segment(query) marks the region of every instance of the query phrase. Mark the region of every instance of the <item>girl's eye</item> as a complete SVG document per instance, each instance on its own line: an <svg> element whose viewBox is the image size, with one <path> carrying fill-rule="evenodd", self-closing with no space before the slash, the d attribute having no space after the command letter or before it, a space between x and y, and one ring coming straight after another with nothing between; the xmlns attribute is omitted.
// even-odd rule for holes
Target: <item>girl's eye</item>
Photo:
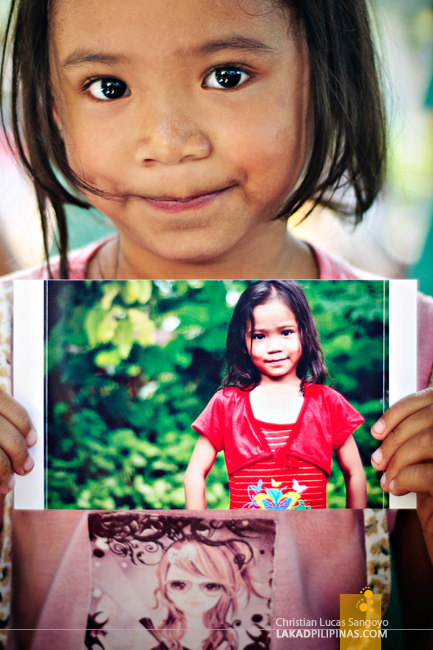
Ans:
<svg viewBox="0 0 433 650"><path fill-rule="evenodd" d="M288 336L293 333L293 330L283 330L282 333L283 336Z"/></svg>
<svg viewBox="0 0 433 650"><path fill-rule="evenodd" d="M256 333L258 334L254 334L252 338L255 340L262 340L264 339L264 335L262 334Z"/></svg>
<svg viewBox="0 0 433 650"><path fill-rule="evenodd" d="M181 591L182 591L185 589L186 585L186 583L181 581L171 581L169 584L170 588L174 590Z"/></svg>
<svg viewBox="0 0 433 650"><path fill-rule="evenodd" d="M92 96L100 100L115 100L130 95L130 91L127 85L121 80L114 78L101 78L89 83L87 87Z"/></svg>
<svg viewBox="0 0 433 650"><path fill-rule="evenodd" d="M206 591L213 593L220 591L222 589L222 585L219 583L206 583L205 587Z"/></svg>
<svg viewBox="0 0 433 650"><path fill-rule="evenodd" d="M221 67L215 69L206 76L203 83L203 87L218 89L230 89L238 87L247 81L251 77L243 70L236 67Z"/></svg>

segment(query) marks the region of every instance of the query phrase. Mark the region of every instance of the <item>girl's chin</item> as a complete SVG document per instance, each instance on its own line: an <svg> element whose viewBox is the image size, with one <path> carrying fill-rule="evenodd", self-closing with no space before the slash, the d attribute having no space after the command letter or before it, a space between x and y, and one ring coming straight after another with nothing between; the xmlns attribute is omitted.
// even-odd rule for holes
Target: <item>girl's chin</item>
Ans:
<svg viewBox="0 0 433 650"><path fill-rule="evenodd" d="M128 233L122 237L122 256L132 262L132 266L155 263L158 259L165 266L169 264L187 266L219 265L224 263L228 253L232 248L233 243L231 240L226 246L220 245L215 247L215 239L208 236L206 232L198 230L191 233L184 232L170 233L164 238L164 243L162 247L160 240L154 241L146 237L147 241L143 241L137 246L140 236ZM214 278L213 274L209 270L209 277ZM196 272L205 272L201 270Z"/></svg>
<svg viewBox="0 0 433 650"><path fill-rule="evenodd" d="M183 609L184 613L189 620L196 620L200 622L201 625L203 623L202 619L203 615L209 610L200 611L202 610L197 610L197 608L194 608L194 611L187 611L184 606Z"/></svg>

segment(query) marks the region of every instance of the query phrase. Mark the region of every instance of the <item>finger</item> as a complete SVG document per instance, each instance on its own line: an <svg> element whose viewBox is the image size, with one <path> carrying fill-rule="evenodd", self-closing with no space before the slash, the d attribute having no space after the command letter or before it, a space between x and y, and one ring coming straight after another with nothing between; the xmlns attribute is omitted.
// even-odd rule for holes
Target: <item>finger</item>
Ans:
<svg viewBox="0 0 433 650"><path fill-rule="evenodd" d="M37 440L37 435L27 410L16 400L4 390L0 389L0 414L12 424L22 435L26 440L27 447L33 446Z"/></svg>
<svg viewBox="0 0 433 650"><path fill-rule="evenodd" d="M372 427L371 432L374 437L378 439L382 439L401 422L412 414L425 408L432 410L433 400L433 388L429 388L410 395L403 398L391 406Z"/></svg>
<svg viewBox="0 0 433 650"><path fill-rule="evenodd" d="M15 478L12 472L12 469L10 461L7 455L0 448L0 493L5 495L12 490L15 484Z"/></svg>
<svg viewBox="0 0 433 650"><path fill-rule="evenodd" d="M397 450L409 440L424 430L427 430L433 427L433 408L430 406L417 411L409 416L387 434L387 436L380 447L372 454L372 465L378 470L385 470L390 460Z"/></svg>
<svg viewBox="0 0 433 650"><path fill-rule="evenodd" d="M394 496L401 496L410 492L413 492L433 495L433 463L419 463L421 464L411 465L404 468L390 481L387 480L386 474L382 477L381 484L384 490L391 492Z"/></svg>
<svg viewBox="0 0 433 650"><path fill-rule="evenodd" d="M407 466L430 462L433 462L433 427L422 431L408 440L397 449L390 459L386 469L386 481L389 483Z"/></svg>
<svg viewBox="0 0 433 650"><path fill-rule="evenodd" d="M33 468L34 462L29 453L25 438L17 428L7 419L0 415L0 447L7 456L13 471L21 475L25 475Z"/></svg>

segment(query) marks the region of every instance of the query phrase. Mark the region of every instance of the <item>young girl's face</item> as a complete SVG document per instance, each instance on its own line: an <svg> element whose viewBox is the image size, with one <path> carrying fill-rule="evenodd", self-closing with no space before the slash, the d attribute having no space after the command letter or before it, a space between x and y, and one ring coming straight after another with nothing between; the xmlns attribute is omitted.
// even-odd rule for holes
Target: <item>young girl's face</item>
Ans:
<svg viewBox="0 0 433 650"><path fill-rule="evenodd" d="M177 608L182 611L188 616L197 617L202 615L217 604L224 590L222 584L208 579L204 576L194 575L181 569L174 564L171 564L168 570L165 583L165 587L167 595Z"/></svg>
<svg viewBox="0 0 433 650"><path fill-rule="evenodd" d="M123 245L161 259L183 262L206 262L246 251L250 242L268 234L284 238L285 222L272 220L301 174L309 140L309 71L307 50L301 33L275 1L262 0L55 0L51 18L50 62L56 117L61 128L71 168L91 185L111 194L111 199L88 194L89 201L108 216L119 229Z"/></svg>
<svg viewBox="0 0 433 650"><path fill-rule="evenodd" d="M253 311L254 323L254 329L249 328L247 336L247 347L250 352L251 360L261 374L261 382L265 381L286 380L290 382L299 383L296 373L296 369L302 354L302 348L297 320L293 312L280 299L273 299L263 304L256 306Z"/></svg>

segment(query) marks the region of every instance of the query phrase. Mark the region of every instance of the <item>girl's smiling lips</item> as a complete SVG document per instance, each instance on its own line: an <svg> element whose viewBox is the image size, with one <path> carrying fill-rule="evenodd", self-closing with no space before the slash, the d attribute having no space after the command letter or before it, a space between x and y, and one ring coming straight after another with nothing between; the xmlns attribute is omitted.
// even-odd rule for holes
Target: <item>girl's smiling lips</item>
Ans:
<svg viewBox="0 0 433 650"><path fill-rule="evenodd" d="M213 191L206 193L196 194L186 198L166 197L141 197L147 202L157 209L163 211L173 213L202 208L206 206L215 200L223 193L230 189L234 186L231 185L222 189Z"/></svg>

